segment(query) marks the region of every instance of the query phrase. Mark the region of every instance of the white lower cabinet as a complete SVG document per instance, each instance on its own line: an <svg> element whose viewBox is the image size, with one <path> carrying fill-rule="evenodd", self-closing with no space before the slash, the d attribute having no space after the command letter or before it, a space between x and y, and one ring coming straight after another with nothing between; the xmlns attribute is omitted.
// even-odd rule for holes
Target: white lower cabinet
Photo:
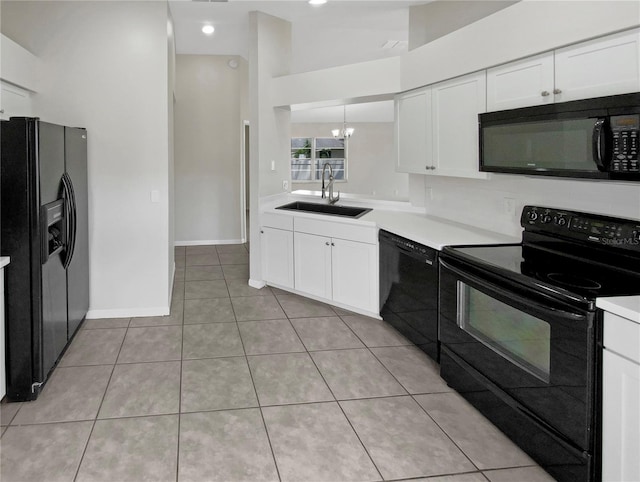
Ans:
<svg viewBox="0 0 640 482"><path fill-rule="evenodd" d="M378 301L378 245L376 239L376 229L372 227L363 228L324 221L315 222L301 219L297 225L293 236L295 267L295 289L300 292L331 301L338 305L377 315L379 310ZM323 236L324 232L331 236Z"/></svg>
<svg viewBox="0 0 640 482"><path fill-rule="evenodd" d="M263 279L270 285L290 290L358 312L372 316L379 314L377 228L370 224L336 222L325 216L307 217L267 212L261 215L261 246Z"/></svg>
<svg viewBox="0 0 640 482"><path fill-rule="evenodd" d="M295 272L295 289L312 295L328 299L332 299L331 250L331 238L297 232L294 234Z"/></svg>
<svg viewBox="0 0 640 482"><path fill-rule="evenodd" d="M294 289L294 263L293 232L286 230L268 227L262 227L261 231L262 267L263 276L265 281L271 284L286 288Z"/></svg>
<svg viewBox="0 0 640 482"><path fill-rule="evenodd" d="M331 246L332 288L333 300L342 304L355 306L378 314L379 309L378 276L379 267L378 258L378 247L374 245L338 239L334 239Z"/></svg>
<svg viewBox="0 0 640 482"><path fill-rule="evenodd" d="M603 449L602 480L606 482L635 482L640 480L640 398L640 325L634 322L610 313L605 313L604 326L603 377L603 420L602 443Z"/></svg>

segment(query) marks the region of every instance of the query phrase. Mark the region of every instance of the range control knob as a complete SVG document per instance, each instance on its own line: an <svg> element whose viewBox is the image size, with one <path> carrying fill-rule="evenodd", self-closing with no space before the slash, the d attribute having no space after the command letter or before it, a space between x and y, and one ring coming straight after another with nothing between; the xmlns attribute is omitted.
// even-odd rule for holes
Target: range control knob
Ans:
<svg viewBox="0 0 640 482"><path fill-rule="evenodd" d="M547 215L543 215L542 219L541 217L541 222L545 224L550 223L552 219L550 215L546 214Z"/></svg>
<svg viewBox="0 0 640 482"><path fill-rule="evenodd" d="M559 226L565 226L567 223L567 221L565 217L560 217L562 216L554 218L554 220L555 224Z"/></svg>
<svg viewBox="0 0 640 482"><path fill-rule="evenodd" d="M527 216L530 221L536 221L538 218L538 213L534 211L530 211Z"/></svg>

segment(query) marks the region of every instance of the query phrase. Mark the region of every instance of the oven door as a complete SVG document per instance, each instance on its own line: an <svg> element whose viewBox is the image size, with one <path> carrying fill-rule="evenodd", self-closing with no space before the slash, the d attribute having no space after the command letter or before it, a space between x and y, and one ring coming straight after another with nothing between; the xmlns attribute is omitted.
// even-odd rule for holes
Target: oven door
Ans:
<svg viewBox="0 0 640 482"><path fill-rule="evenodd" d="M459 366L464 366L485 381L493 391L554 435L583 450L592 447L595 355L594 313L577 309L524 286L513 284L503 278L468 267L449 258L441 261L440 284L440 336L442 347ZM446 380L451 374L450 365L443 359L442 374Z"/></svg>

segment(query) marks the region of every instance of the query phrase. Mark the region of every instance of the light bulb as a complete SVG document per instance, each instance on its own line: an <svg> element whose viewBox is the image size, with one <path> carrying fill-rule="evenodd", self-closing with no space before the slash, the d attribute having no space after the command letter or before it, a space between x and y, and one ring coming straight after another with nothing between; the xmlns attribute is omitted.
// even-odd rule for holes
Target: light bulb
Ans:
<svg viewBox="0 0 640 482"><path fill-rule="evenodd" d="M202 27L202 32L207 35L211 35L214 33L215 29L212 25L206 25Z"/></svg>

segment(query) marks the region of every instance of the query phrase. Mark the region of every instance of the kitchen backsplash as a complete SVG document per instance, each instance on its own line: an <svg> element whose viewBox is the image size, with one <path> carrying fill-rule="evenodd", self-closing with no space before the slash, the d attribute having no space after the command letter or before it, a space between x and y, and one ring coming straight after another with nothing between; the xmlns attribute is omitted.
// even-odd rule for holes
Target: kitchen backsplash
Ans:
<svg viewBox="0 0 640 482"><path fill-rule="evenodd" d="M489 180L481 180L415 175L410 176L410 198L413 205L425 204L427 214L444 218L509 235L519 235L521 228L519 222L521 212L524 205L530 204L604 214L640 220L640 184L533 177L493 174Z"/></svg>

